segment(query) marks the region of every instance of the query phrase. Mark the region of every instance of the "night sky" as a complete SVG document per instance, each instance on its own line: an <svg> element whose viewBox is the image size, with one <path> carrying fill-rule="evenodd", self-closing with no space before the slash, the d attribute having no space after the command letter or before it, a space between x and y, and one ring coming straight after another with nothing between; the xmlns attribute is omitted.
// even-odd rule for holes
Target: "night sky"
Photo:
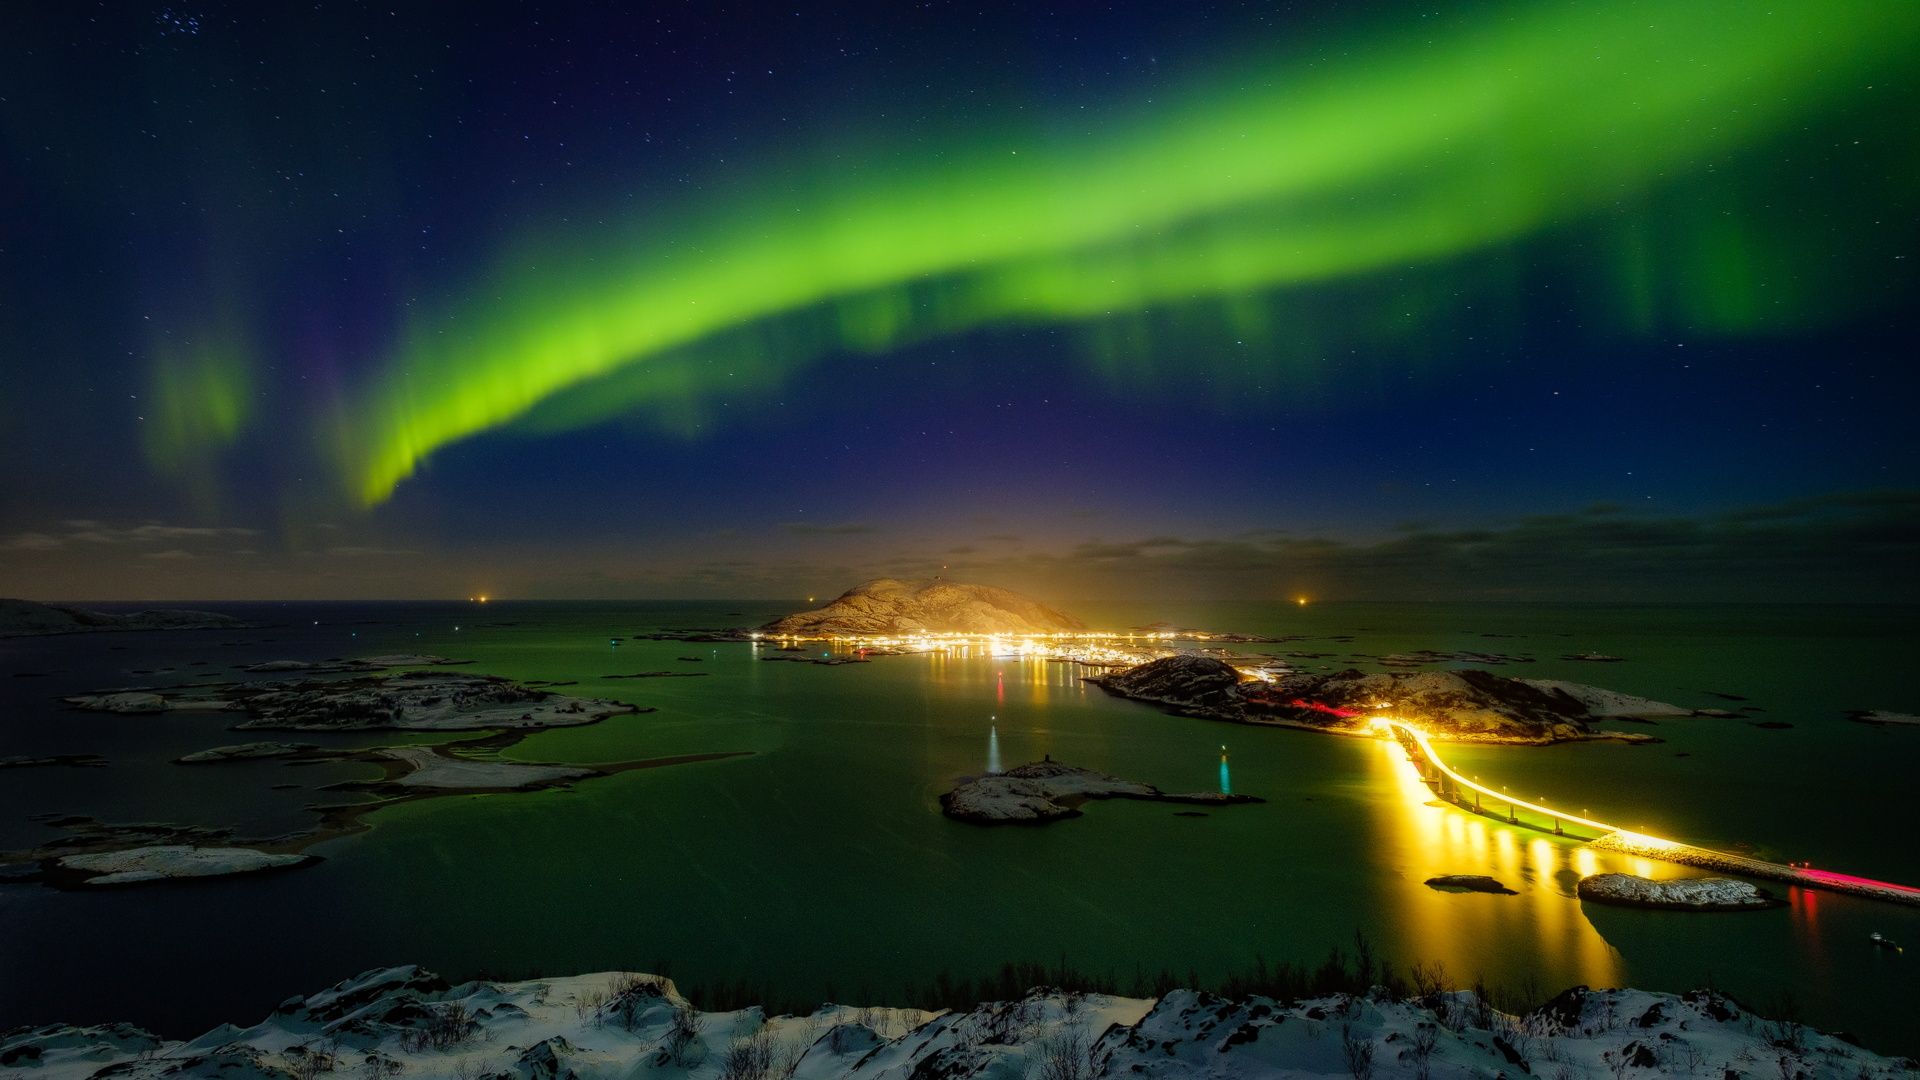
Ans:
<svg viewBox="0 0 1920 1080"><path fill-rule="evenodd" d="M943 573L1073 599L1920 600L1920 473L1913 310L1920 161L1920 6L1900 2L1629 3L652 6L7 4L0 29L0 594L39 598L788 597L834 592L868 576Z"/></svg>

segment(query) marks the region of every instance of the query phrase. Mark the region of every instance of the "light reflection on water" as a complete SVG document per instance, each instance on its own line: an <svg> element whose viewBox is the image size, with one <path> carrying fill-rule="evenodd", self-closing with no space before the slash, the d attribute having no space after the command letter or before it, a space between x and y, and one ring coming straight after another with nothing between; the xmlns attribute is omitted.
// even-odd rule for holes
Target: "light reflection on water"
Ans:
<svg viewBox="0 0 1920 1080"><path fill-rule="evenodd" d="M1575 843L1466 812L1438 802L1397 744L1382 739L1368 756L1370 781L1394 795L1371 804L1376 808L1368 824L1371 845L1409 880L1388 899L1398 927L1406 939L1406 955L1444 964L1455 975L1470 977L1485 968L1488 948L1531 952L1553 969L1593 986L1619 985L1626 973L1621 956L1586 919L1579 904L1570 900L1573 885L1582 874L1611 869L1662 876L1627 864L1647 861L1616 858ZM1438 891L1420 884L1430 877L1445 874L1487 875L1518 892L1513 896Z"/></svg>

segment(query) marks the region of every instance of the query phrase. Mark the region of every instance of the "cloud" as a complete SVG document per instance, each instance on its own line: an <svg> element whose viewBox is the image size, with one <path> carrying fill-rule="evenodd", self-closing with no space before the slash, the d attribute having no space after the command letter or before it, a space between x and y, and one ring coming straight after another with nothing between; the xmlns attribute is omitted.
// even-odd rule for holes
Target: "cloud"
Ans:
<svg viewBox="0 0 1920 1080"><path fill-rule="evenodd" d="M1297 593L1352 599L1689 601L1920 601L1920 582L1909 568L1920 560L1920 492L1863 492L1797 500L1697 517L1643 515L1610 506L1573 513L1532 516L1488 527L1452 528L1405 524L1383 538L1360 540L1246 532L1230 538L1151 537L1132 541L1089 540L1060 552L1019 554L955 564L955 572L1056 597L1173 597L1251 600Z"/></svg>
<svg viewBox="0 0 1920 1080"><path fill-rule="evenodd" d="M60 523L67 531L63 539L67 541L105 544L214 539L258 536L259 529L221 526L182 526L151 522L129 527L113 527L93 519L70 519Z"/></svg>
<svg viewBox="0 0 1920 1080"><path fill-rule="evenodd" d="M797 535L860 535L878 532L878 527L867 523L853 522L834 524L821 524L806 522L785 522L780 524L779 528Z"/></svg>
<svg viewBox="0 0 1920 1080"><path fill-rule="evenodd" d="M176 543L252 537L260 535L257 529L226 526L183 526L152 522L126 527L116 527L95 519L64 519L51 529L17 533L1 545L10 550L56 550L72 544L142 544L166 542Z"/></svg>
<svg viewBox="0 0 1920 1080"><path fill-rule="evenodd" d="M420 551L408 549L395 549L364 545L340 545L326 548L323 553L328 556L342 558L399 557L421 555Z"/></svg>
<svg viewBox="0 0 1920 1080"><path fill-rule="evenodd" d="M197 558L196 553L183 549L175 548L161 551L143 553L141 557L149 559L164 560L185 560Z"/></svg>

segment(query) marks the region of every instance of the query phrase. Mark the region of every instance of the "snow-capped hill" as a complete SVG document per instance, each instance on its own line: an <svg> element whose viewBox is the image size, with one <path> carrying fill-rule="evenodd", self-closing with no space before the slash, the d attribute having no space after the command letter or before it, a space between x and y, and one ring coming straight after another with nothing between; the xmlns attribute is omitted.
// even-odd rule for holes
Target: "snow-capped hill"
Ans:
<svg viewBox="0 0 1920 1080"><path fill-rule="evenodd" d="M1239 709L1245 700L1237 691L1243 680L1235 668L1216 658L1194 654L1175 654L1092 679L1111 692L1131 698L1195 709Z"/></svg>
<svg viewBox="0 0 1920 1080"><path fill-rule="evenodd" d="M0 1070L41 1080L204 1078L231 1080L310 1080L323 1075L390 1080L624 1080L647 1077L675 1080L1024 1080L1031 1077L1121 1078L1428 1077L1537 1075L1576 1078L1708 1076L1904 1077L1914 1066L1791 1022L1762 1020L1721 994L1571 989L1526 1014L1504 1014L1470 992L1437 992L1418 1000L1336 994L1290 1002L1177 990L1155 1000L1045 990L955 1013L826 1005L808 1016L766 1017L761 1009L699 1013L667 979L620 972L510 983L473 982L455 986L416 966L370 971L312 996L290 999L252 1028L222 1025L189 1042L167 1042L125 1025L82 1027L51 1025L0 1034Z"/></svg>
<svg viewBox="0 0 1920 1080"><path fill-rule="evenodd" d="M927 633L1002 634L1039 634L1086 630L1082 621L1029 597L997 587L939 580L904 581L882 578L859 584L822 608L790 615L759 628L761 633L781 637L815 638L850 635L894 635Z"/></svg>
<svg viewBox="0 0 1920 1080"><path fill-rule="evenodd" d="M225 629L247 628L250 624L224 614L186 609L152 609L123 614L110 613L62 605L52 605L17 599L0 599L0 637L35 636L90 632L150 630Z"/></svg>

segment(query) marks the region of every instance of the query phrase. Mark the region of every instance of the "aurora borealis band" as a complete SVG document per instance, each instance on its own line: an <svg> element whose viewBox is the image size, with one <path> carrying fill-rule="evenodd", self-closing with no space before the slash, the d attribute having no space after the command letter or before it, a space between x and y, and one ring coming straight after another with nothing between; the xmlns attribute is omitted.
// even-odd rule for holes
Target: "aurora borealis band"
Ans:
<svg viewBox="0 0 1920 1080"><path fill-rule="evenodd" d="M1827 4L1782 5L1754 18L1746 4L1684 4L1650 25L1641 5L1586 9L1522 7L1417 44L1387 40L1372 61L1296 79L1252 69L1247 86L1176 90L1172 106L1140 109L1113 130L1036 142L1008 134L935 156L866 152L877 176L834 170L771 177L680 230L671 218L610 242L587 240L591 270L567 272L583 252L538 241L505 263L549 268L484 283L482 311L469 300L412 328L368 401L347 408L345 467L364 500L383 500L427 452L519 417L549 396L720 332L824 304L837 305L824 335L797 348L886 350L903 340L1004 321L1082 320L1446 258L1522 235L1707 164L1808 114L1849 81L1901 62L1920 39L1920 12L1895 8L1850 20ZM678 372L622 388L636 402L691 390ZM1735 271L1709 264L1706 279L1684 287L1712 289ZM1704 40L1716 44L1711 62L1698 59Z"/></svg>
<svg viewBox="0 0 1920 1080"><path fill-rule="evenodd" d="M1397 553L1405 538L1489 536L1522 544L1533 527L1679 529L1681 544L1756 545L1746 558L1814 561L1836 535L1904 538L1916 462L1891 410L1914 385L1899 310L1912 288L1915 7L1882 3L1484 3L1437 14L1398 4L1045 15L1007 10L497 15L168 8L103 22L55 12L11 13L0 118L25 197L5 207L6 448L31 463L0 519L22 582L135 551L105 540L148 524L202 531L138 552L129 588L176 592L261 564L315 592L392 593L420 582L407 559L433 559L442 590L745 592L810 587L822 564L1043 575L1114 559L1182 579L1251 566L1278 588L1350 588L1438 555ZM549 525L585 500L617 502L559 538ZM1551 594L1555 575L1529 566L1512 595ZM621 570L634 550L658 572Z"/></svg>

